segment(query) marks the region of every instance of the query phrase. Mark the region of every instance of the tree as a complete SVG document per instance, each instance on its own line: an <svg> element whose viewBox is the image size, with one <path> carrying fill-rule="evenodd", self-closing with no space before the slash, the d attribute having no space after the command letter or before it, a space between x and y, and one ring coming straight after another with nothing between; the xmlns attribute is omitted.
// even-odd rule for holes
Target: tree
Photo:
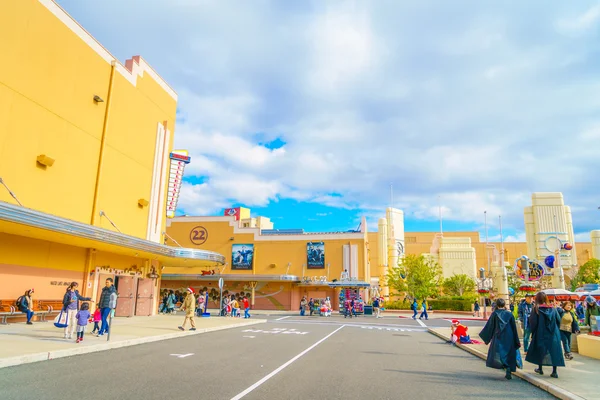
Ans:
<svg viewBox="0 0 600 400"><path fill-rule="evenodd" d="M578 271L571 283L573 290L584 284L600 283L600 260L593 258L581 266L580 266Z"/></svg>
<svg viewBox="0 0 600 400"><path fill-rule="evenodd" d="M465 294L472 294L475 290L476 286L476 282L472 278L465 274L456 274L451 277L444 280L443 284L444 294L452 296L462 296Z"/></svg>
<svg viewBox="0 0 600 400"><path fill-rule="evenodd" d="M440 288L442 270L439 264L428 257L413 255L407 255L399 261L398 266L392 268L388 271L387 280L387 285L398 292L398 294L404 292L413 297L420 299L424 299L439 293L439 286Z"/></svg>

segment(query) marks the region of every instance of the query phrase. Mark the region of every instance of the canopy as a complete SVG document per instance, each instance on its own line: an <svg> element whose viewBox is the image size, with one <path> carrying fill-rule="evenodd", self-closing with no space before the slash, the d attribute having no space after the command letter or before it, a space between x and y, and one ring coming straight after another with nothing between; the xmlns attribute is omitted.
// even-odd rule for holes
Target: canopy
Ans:
<svg viewBox="0 0 600 400"><path fill-rule="evenodd" d="M579 294L574 293L563 289L546 289L541 291L542 292L546 294L548 298L554 298L557 300L563 301L572 300L579 300L580 297Z"/></svg>
<svg viewBox="0 0 600 400"><path fill-rule="evenodd" d="M371 285L367 282L361 281L336 281L336 282L329 283L330 288L370 288Z"/></svg>

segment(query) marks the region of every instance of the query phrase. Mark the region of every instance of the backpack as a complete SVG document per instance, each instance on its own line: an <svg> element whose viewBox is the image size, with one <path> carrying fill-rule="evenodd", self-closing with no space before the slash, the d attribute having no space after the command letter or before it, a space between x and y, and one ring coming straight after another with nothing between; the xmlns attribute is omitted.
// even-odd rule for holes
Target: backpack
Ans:
<svg viewBox="0 0 600 400"><path fill-rule="evenodd" d="M24 305L24 296L20 296L15 302L15 306L19 309L21 309Z"/></svg>

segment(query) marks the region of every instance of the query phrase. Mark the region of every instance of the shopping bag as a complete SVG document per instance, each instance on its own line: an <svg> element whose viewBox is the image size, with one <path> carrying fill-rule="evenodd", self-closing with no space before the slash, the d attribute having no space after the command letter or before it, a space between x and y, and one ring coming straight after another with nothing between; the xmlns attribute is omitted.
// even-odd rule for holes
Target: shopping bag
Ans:
<svg viewBox="0 0 600 400"><path fill-rule="evenodd" d="M523 363L521 353L519 349L517 349L516 352L516 364L519 369L523 369Z"/></svg>
<svg viewBox="0 0 600 400"><path fill-rule="evenodd" d="M58 328L66 328L68 325L68 312L65 310L61 310L61 311L54 320L54 326Z"/></svg>

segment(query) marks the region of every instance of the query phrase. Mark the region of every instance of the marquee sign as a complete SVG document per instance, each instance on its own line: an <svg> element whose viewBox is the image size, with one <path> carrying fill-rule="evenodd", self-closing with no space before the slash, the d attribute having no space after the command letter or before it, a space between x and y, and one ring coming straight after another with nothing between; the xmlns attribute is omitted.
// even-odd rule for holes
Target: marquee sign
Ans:
<svg viewBox="0 0 600 400"><path fill-rule="evenodd" d="M170 161L169 178L169 182L167 198L166 213L168 218L174 218L183 177L185 165L190 163L191 159L186 150L176 150L169 154Z"/></svg>

